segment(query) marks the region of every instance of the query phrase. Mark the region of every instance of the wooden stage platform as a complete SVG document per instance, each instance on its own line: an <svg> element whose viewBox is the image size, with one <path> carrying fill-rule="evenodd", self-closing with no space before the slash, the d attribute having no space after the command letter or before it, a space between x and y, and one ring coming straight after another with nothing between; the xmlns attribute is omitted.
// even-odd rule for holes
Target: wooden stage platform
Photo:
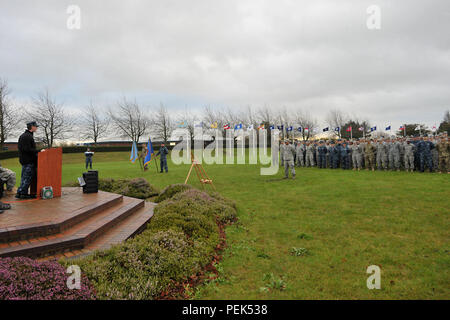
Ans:
<svg viewBox="0 0 450 320"><path fill-rule="evenodd" d="M35 199L31 200L18 200L13 197L2 198L3 202L11 203L12 208L0 215L0 257L25 256L42 259L46 259L78 256L88 254L98 249L105 249L114 244L119 243L135 235L143 230L153 215L154 203L110 193L100 191L93 194L83 194L81 188L62 188L62 197L46 200Z"/></svg>

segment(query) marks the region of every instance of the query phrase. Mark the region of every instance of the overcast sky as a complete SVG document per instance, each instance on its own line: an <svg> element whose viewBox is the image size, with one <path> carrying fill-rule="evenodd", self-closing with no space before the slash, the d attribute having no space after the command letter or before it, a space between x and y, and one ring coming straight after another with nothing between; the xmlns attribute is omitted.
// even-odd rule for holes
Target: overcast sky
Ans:
<svg viewBox="0 0 450 320"><path fill-rule="evenodd" d="M69 108L81 108L91 100L100 105L110 105L123 95L136 99L144 105L157 106L162 102L174 111L186 107L201 110L203 106L241 108L246 105L298 108L310 111L322 123L328 110L336 108L369 120L380 127L391 124L395 127L406 122L420 122L431 126L441 121L445 111L450 108L450 0L352 0L307 1L295 0L204 0L86 1L74 0L36 1L0 0L0 76L8 80L14 96L18 101L29 101L31 96L46 87ZM67 29L67 7L74 4L81 8L81 30ZM381 10L381 30L369 30L366 25L369 5L378 5Z"/></svg>

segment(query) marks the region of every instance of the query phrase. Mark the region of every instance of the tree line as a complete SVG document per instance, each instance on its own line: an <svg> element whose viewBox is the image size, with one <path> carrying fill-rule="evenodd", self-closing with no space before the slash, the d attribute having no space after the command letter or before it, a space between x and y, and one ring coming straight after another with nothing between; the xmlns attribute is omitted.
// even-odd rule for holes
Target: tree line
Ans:
<svg viewBox="0 0 450 320"><path fill-rule="evenodd" d="M81 110L81 114L75 115L68 112L63 103L58 101L46 88L32 97L30 107L17 106L12 99L12 91L9 86L7 80L0 78L0 150L4 149L5 141L18 133L22 122L36 120L40 126L38 139L47 147L52 147L56 140L78 139L96 144L102 139L113 135L138 142L146 135L151 135L155 139L167 142L176 128L185 128L192 140L194 137L195 123L203 123L206 130L212 125L222 131L222 136L226 135L225 125L232 126L239 123L257 128L263 126L267 129L274 124L295 127L292 131L282 130L282 138L299 138L307 141L323 130L319 125L319 121L308 112L304 110L295 110L284 108L273 108L266 106L259 108L246 107L239 110L229 108L219 109L206 106L199 113L188 109L178 112L170 112L166 106L162 104L156 108L147 108L141 105L137 101L122 97L112 106L105 108L91 102ZM338 109L334 109L329 111L325 120L330 135L335 138L360 138L370 134L371 123L366 119L360 119L356 116L347 114ZM428 133L432 131L423 124L406 124L405 131L397 130L396 135L414 135L418 133ZM450 132L450 112L446 111L444 118L436 132ZM308 130L296 131L299 126ZM214 136L215 130L210 130L210 135ZM371 136L382 134L377 132ZM339 132L333 128L340 128ZM346 130L351 127L351 131Z"/></svg>

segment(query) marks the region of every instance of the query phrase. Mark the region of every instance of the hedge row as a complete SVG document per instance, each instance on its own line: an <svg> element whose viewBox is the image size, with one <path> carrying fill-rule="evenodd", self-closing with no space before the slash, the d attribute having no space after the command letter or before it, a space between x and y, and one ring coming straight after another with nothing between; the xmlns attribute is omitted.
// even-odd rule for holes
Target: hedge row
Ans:
<svg viewBox="0 0 450 320"><path fill-rule="evenodd" d="M99 251L92 255L72 261L61 261L67 264L77 264L95 287L98 299L155 299L189 277L198 273L211 261L220 242L219 225L233 221L237 218L235 204L216 193L205 193L193 188L185 189L173 184L164 190L165 200L161 201L155 209L154 216L144 232L134 238L104 251Z"/></svg>

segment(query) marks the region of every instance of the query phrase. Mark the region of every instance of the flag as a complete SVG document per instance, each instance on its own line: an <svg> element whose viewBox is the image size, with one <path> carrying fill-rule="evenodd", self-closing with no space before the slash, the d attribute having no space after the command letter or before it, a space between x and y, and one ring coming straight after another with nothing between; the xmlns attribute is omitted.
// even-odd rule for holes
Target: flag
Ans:
<svg viewBox="0 0 450 320"><path fill-rule="evenodd" d="M329 127L327 127L323 129L323 132L328 132L329 131Z"/></svg>
<svg viewBox="0 0 450 320"><path fill-rule="evenodd" d="M399 130L401 131L405 130L405 128L402 124L402 126L400 126Z"/></svg>
<svg viewBox="0 0 450 320"><path fill-rule="evenodd" d="M269 128L270 130L274 130L275 128L274 124L273 126L272 124Z"/></svg>
<svg viewBox="0 0 450 320"><path fill-rule="evenodd" d="M392 130L391 129L391 126L389 126L391 125L387 126L385 130L388 131Z"/></svg>
<svg viewBox="0 0 450 320"><path fill-rule="evenodd" d="M371 132L376 131L377 127L375 126L373 127L371 127L370 130Z"/></svg>
<svg viewBox="0 0 450 320"><path fill-rule="evenodd" d="M144 160L144 167L145 167L149 164L151 160L153 155L154 155L154 152L152 144L150 137L147 144L147 153Z"/></svg>
<svg viewBox="0 0 450 320"><path fill-rule="evenodd" d="M364 131L364 128L363 127L359 127L358 130L360 131Z"/></svg>
<svg viewBox="0 0 450 320"><path fill-rule="evenodd" d="M135 141L133 141L131 152L130 159L130 160L133 164L138 158L138 149Z"/></svg>
<svg viewBox="0 0 450 320"><path fill-rule="evenodd" d="M211 124L211 129L217 129L218 128L218 124L219 123L215 122Z"/></svg>
<svg viewBox="0 0 450 320"><path fill-rule="evenodd" d="M297 128L297 131L302 132L302 127L301 126Z"/></svg>
<svg viewBox="0 0 450 320"><path fill-rule="evenodd" d="M186 128L187 126L187 122L186 121L182 121L176 126L179 128Z"/></svg>
<svg viewBox="0 0 450 320"><path fill-rule="evenodd" d="M234 130L237 130L242 129L243 125L242 127L242 124L237 124L236 126L235 124Z"/></svg>
<svg viewBox="0 0 450 320"><path fill-rule="evenodd" d="M265 125L263 124L261 124L258 128L258 130L263 129L265 129Z"/></svg>
<svg viewBox="0 0 450 320"><path fill-rule="evenodd" d="M229 130L231 128L229 124L225 124L223 127L224 130Z"/></svg>
<svg viewBox="0 0 450 320"><path fill-rule="evenodd" d="M280 130L283 130L285 128L283 127L285 126L281 125L277 127L279 131Z"/></svg>
<svg viewBox="0 0 450 320"><path fill-rule="evenodd" d="M291 126L286 129L288 131L292 131L293 129L293 127Z"/></svg>
<svg viewBox="0 0 450 320"><path fill-rule="evenodd" d="M309 131L309 128L307 127L308 128L304 128L304 131Z"/></svg>
<svg viewBox="0 0 450 320"><path fill-rule="evenodd" d="M345 130L348 132L352 132L352 127L350 126Z"/></svg>
<svg viewBox="0 0 450 320"><path fill-rule="evenodd" d="M254 128L253 124L251 124L247 126L247 131L253 130Z"/></svg>
<svg viewBox="0 0 450 320"><path fill-rule="evenodd" d="M340 127L337 127L333 130L339 132L340 131Z"/></svg>

